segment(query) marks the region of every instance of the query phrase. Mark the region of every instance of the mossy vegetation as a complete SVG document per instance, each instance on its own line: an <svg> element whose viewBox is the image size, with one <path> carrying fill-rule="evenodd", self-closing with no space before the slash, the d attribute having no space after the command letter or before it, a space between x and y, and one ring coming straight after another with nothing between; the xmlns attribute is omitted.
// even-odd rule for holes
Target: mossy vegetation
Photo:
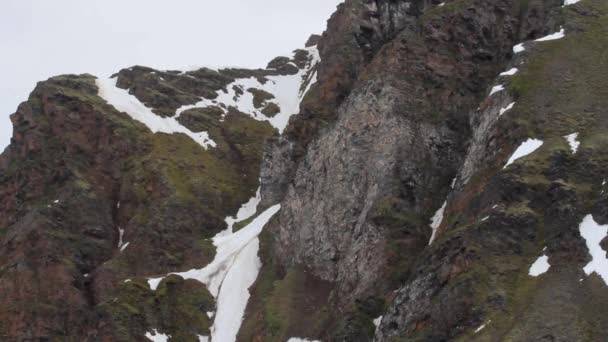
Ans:
<svg viewBox="0 0 608 342"><path fill-rule="evenodd" d="M233 226L233 232L236 232L242 229L248 225L256 219L261 213L262 212L258 213L257 213L249 218L240 222L235 223Z"/></svg>
<svg viewBox="0 0 608 342"><path fill-rule="evenodd" d="M386 270L387 284L390 289L398 288L409 276L417 255L426 245L424 242L428 241L428 216L415 213L406 209L406 206L401 199L392 196L388 196L377 200L370 214L371 220L378 226L388 229L387 246L386 250L387 256L387 266Z"/></svg>
<svg viewBox="0 0 608 342"><path fill-rule="evenodd" d="M254 106L256 109L260 109L264 107L267 102L273 99L274 99L274 95L271 94L263 90L255 88L250 88L246 90L249 92L253 95L253 102Z"/></svg>
<svg viewBox="0 0 608 342"><path fill-rule="evenodd" d="M320 336L329 323L330 311L327 306L329 293L333 285L314 277L307 271L299 267L294 267L287 270L281 270L274 259L272 248L273 244L271 232L264 231L260 236L261 249L260 256L264 265L252 290L252 297L248 305L246 317L240 331L238 341L249 341L259 339L263 341L282 342L293 336Z"/></svg>
<svg viewBox="0 0 608 342"><path fill-rule="evenodd" d="M212 106L204 108L196 108L185 111L176 119L178 122L194 132L201 132L210 130L212 127L217 126L225 112L220 107Z"/></svg>
<svg viewBox="0 0 608 342"><path fill-rule="evenodd" d="M374 320L382 315L386 309L386 304L383 298L370 297L363 300L357 300L353 311L340 318L336 328L331 335L331 340L340 341L370 341L374 339L376 327L374 324Z"/></svg>
<svg viewBox="0 0 608 342"><path fill-rule="evenodd" d="M121 88L126 89L159 116L172 117L181 106L195 104L203 97L209 99L217 98L217 92L233 82L234 78L214 70L205 68L184 73L180 72L167 72L139 66L123 69L117 75L117 85Z"/></svg>
<svg viewBox="0 0 608 342"><path fill-rule="evenodd" d="M113 327L118 340L123 341L134 340L154 329L164 334L171 335L173 340L184 341L198 341L198 335L207 337L210 333L209 328L212 323L206 312L216 311L213 297L201 283L191 280L184 280L178 276L173 275L165 278L154 292L150 290L146 282L138 279L125 282L120 286L116 298L106 303L101 304L99 308L111 315Z"/></svg>
<svg viewBox="0 0 608 342"><path fill-rule="evenodd" d="M521 340L523 323L543 326L542 322L522 321L522 317L530 317L541 312L556 319L562 316L552 308L541 308L535 303L546 300L542 295L559 285L572 281L576 285L575 273L561 273L562 267L550 275L537 278L528 276L529 267L545 247L560 236L571 233L560 232L552 221L559 220L549 208L556 207L569 214L560 219L574 229L582 217L590 211L597 195L597 188L606 173L602 170L608 165L608 140L605 133L608 124L604 109L608 103L608 2L597 0L588 0L561 9L565 21L566 37L558 40L528 44L526 53L528 57L511 80L509 88L516 101L515 109L501 118L501 129L519 132L523 136L541 139L544 143L540 149L501 172L500 177L517 190L510 191L508 201L502 203L503 208L493 213L501 218L486 225L466 223L445 233L445 240L473 229L478 236L486 229L501 229L502 243L511 243L512 247L504 250L488 247L488 242L477 238L466 243L483 257L449 286L472 285L474 306L479 309L485 323L491 319L491 324L478 334L474 334L474 329L460 337L459 341ZM599 329L588 324L596 319L588 317L572 323L570 329L587 336L598 336ZM564 136L579 132L580 147L577 154L573 154ZM551 204L545 196L558 189L569 197L561 197L561 204ZM582 299L577 305L588 306ZM595 311L586 307L584 312ZM562 329L555 329L556 334Z"/></svg>
<svg viewBox="0 0 608 342"><path fill-rule="evenodd" d="M268 117L272 118L273 117L280 113L281 111L280 107L275 103L273 102L269 102L271 103L267 103L263 109L262 108L261 113Z"/></svg>

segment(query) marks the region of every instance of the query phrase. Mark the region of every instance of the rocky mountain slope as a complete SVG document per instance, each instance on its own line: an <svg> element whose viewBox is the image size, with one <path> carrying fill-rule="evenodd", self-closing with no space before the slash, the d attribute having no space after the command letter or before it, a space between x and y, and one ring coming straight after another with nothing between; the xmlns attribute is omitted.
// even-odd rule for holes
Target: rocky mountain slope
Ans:
<svg viewBox="0 0 608 342"><path fill-rule="evenodd" d="M289 57L277 57L264 69L164 71L138 67L122 70L107 81L88 75L59 76L40 83L13 116L13 142L0 157L0 331L1 340L104 341L349 341L602 341L608 334L608 71L608 3L602 0L346 0L329 20L326 32Z"/></svg>

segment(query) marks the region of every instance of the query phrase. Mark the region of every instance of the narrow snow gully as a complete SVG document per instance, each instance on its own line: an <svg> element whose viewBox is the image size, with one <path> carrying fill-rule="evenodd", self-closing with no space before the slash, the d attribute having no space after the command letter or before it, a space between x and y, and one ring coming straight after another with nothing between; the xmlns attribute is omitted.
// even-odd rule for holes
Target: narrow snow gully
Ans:
<svg viewBox="0 0 608 342"><path fill-rule="evenodd" d="M219 233L213 238L213 242L217 249L216 255L213 261L203 269L195 269L181 273L171 273L187 279L197 280L205 284L210 292L216 299L216 311L214 315L210 341L225 342L235 342L242 321L248 300L250 296L249 289L255 281L261 268L262 264L258 256L259 246L259 241L258 237L264 227L269 221L280 209L280 205L273 206L264 211L245 227L237 232L233 232L233 225L255 215L257 206L260 201L260 193L258 189L257 195L241 207L235 218L230 217L226 218L227 229ZM156 290L158 286L165 277L148 279L151 290ZM199 341L207 341L207 337L200 336Z"/></svg>

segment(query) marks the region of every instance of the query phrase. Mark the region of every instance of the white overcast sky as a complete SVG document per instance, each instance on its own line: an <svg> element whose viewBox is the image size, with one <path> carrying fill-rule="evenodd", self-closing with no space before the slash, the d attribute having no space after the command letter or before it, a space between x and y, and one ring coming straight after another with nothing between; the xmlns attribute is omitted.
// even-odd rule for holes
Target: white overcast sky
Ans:
<svg viewBox="0 0 608 342"><path fill-rule="evenodd" d="M188 69L198 66L228 66L263 67L272 57L289 54L293 50L302 46L311 33L320 33L325 29L327 20L342 0L90 0L0 0L0 153L8 143L13 132L8 116L15 112L19 103L25 101L37 82L54 75L69 73L88 73L106 77L122 68L138 64L164 69Z"/></svg>

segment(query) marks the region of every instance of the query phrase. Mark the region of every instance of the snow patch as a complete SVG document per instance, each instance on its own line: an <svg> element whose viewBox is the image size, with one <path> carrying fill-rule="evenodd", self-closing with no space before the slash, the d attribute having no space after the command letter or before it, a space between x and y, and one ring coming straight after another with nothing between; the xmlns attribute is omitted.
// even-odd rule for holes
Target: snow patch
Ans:
<svg viewBox="0 0 608 342"><path fill-rule="evenodd" d="M522 44L515 45L513 48L513 52L516 54L520 53L524 51L525 51L524 43L520 43Z"/></svg>
<svg viewBox="0 0 608 342"><path fill-rule="evenodd" d="M565 0L564 3L563 7L564 6L566 6L574 4L580 1L581 0Z"/></svg>
<svg viewBox="0 0 608 342"><path fill-rule="evenodd" d="M545 273L549 270L550 266L548 262L548 256L544 255L543 255L537 259L531 266L529 270L529 275L533 277L537 277Z"/></svg>
<svg viewBox="0 0 608 342"><path fill-rule="evenodd" d="M507 107L503 108L502 107L499 113L499 116L501 116L505 113L513 108L516 103L514 102L510 103Z"/></svg>
<svg viewBox="0 0 608 342"><path fill-rule="evenodd" d="M169 335L170 336L167 335L158 333L157 330L153 330L153 332L150 332L146 333L145 337L154 342L167 342L168 340L171 336Z"/></svg>
<svg viewBox="0 0 608 342"><path fill-rule="evenodd" d="M186 135L205 148L212 147L216 147L216 143L210 138L207 132L194 133L179 123L174 116L165 118L159 116L154 113L134 96L130 94L127 90L116 87L117 79L103 79L97 78L96 83L99 90L98 95L110 105L119 111L128 114L131 118L144 124L154 133L166 133L168 134L181 133Z"/></svg>
<svg viewBox="0 0 608 342"><path fill-rule="evenodd" d="M306 68L299 70L298 74L290 75L266 76L267 81L264 85L255 77L239 79L228 85L225 90L218 91L216 99L211 100L203 98L197 104L183 106L176 111L176 117L185 111L196 108L206 108L212 106L220 107L226 115L228 107L233 107L259 121L267 121L281 133L286 127L291 116L299 112L300 103L313 84L317 82L317 72L310 73L320 61L319 50L315 46L304 49L310 54L311 59ZM265 102L278 104L280 112L271 118L261 113L260 109L255 108L253 102L254 96L247 90L251 88L271 93L275 98ZM235 88L241 89L244 94L237 94ZM302 91L303 83L307 87Z"/></svg>
<svg viewBox="0 0 608 342"><path fill-rule="evenodd" d="M383 316L381 316L377 317L377 318L373 320L373 323L375 326L377 330L378 328L379 327L382 320Z"/></svg>
<svg viewBox="0 0 608 342"><path fill-rule="evenodd" d="M293 337L286 342L322 342L318 340L310 340L301 338Z"/></svg>
<svg viewBox="0 0 608 342"><path fill-rule="evenodd" d="M594 219L592 215L587 215L583 220L579 227L581 236L585 239L587 247L592 258L592 259L584 268L584 272L588 275L594 272L598 274L608 286L608 260L607 255L600 245L601 241L608 235L608 225L599 225Z"/></svg>
<svg viewBox="0 0 608 342"><path fill-rule="evenodd" d="M480 221L483 222L489 219L490 217L491 216L487 216L485 217Z"/></svg>
<svg viewBox="0 0 608 342"><path fill-rule="evenodd" d="M155 291L158 287L158 286L162 281L165 278L163 277L159 278L152 278L148 279L148 283L151 289Z"/></svg>
<svg viewBox="0 0 608 342"><path fill-rule="evenodd" d="M451 184L451 188L454 189L458 179L458 177L456 177L452 180Z"/></svg>
<svg viewBox="0 0 608 342"><path fill-rule="evenodd" d="M118 228L119 232L119 238L118 245L117 247L122 250L123 245L124 247L124 243L123 239L125 230L120 228Z"/></svg>
<svg viewBox="0 0 608 342"><path fill-rule="evenodd" d="M513 154L506 164L502 169L506 169L509 165L513 163L517 160L526 156L534 152L543 145L543 141L535 139L529 139L522 143Z"/></svg>
<svg viewBox="0 0 608 342"><path fill-rule="evenodd" d="M489 95L490 96L491 96L496 93L504 90L505 89L503 85L496 85L498 86L494 86L491 91Z"/></svg>
<svg viewBox="0 0 608 342"><path fill-rule="evenodd" d="M572 153L572 154L576 154L578 149L580 145L580 143L577 139L578 137L578 133L574 133L564 137L568 142L570 146Z"/></svg>
<svg viewBox="0 0 608 342"><path fill-rule="evenodd" d="M565 30L562 28L560 28L560 31L554 33L541 38L534 40L537 42L542 42L546 41L557 40L565 37Z"/></svg>
<svg viewBox="0 0 608 342"><path fill-rule="evenodd" d="M430 246L434 241L435 240L437 231L442 222L444 217L444 213L447 206L447 199L443 204L442 206L435 214L431 219L431 223L430 226L432 229L432 235L429 242Z"/></svg>
<svg viewBox="0 0 608 342"><path fill-rule="evenodd" d="M518 71L518 68L515 68L515 67L499 74L501 76L511 76L515 75Z"/></svg>
<svg viewBox="0 0 608 342"><path fill-rule="evenodd" d="M122 246L120 249L121 254L123 252L124 252L125 249L129 246L130 242L128 242L123 245Z"/></svg>

